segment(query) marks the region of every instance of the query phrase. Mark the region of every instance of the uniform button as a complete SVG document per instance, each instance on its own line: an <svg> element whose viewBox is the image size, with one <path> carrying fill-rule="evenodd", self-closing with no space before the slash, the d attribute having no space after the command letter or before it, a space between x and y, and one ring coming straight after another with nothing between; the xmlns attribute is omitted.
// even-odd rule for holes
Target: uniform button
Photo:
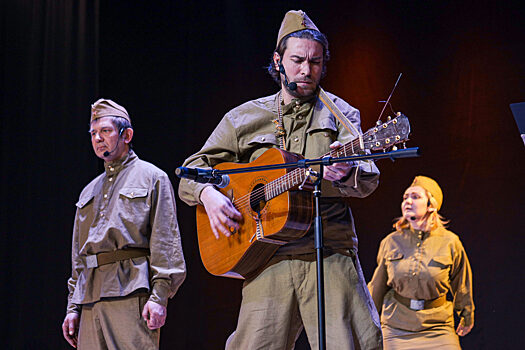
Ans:
<svg viewBox="0 0 525 350"><path fill-rule="evenodd" d="M295 142L298 142L299 140L298 136L297 138L296 136L294 139Z"/></svg>
<svg viewBox="0 0 525 350"><path fill-rule="evenodd" d="M114 168L113 167L109 167L110 172L111 171L114 171Z"/></svg>
<svg viewBox="0 0 525 350"><path fill-rule="evenodd" d="M110 182L114 179L110 177L109 180Z"/></svg>
<svg viewBox="0 0 525 350"><path fill-rule="evenodd" d="M303 116L299 115L298 114L297 119L301 120L303 118L301 117Z"/></svg>
<svg viewBox="0 0 525 350"><path fill-rule="evenodd" d="M416 272L413 272L412 275L415 276L416 274Z"/></svg>
<svg viewBox="0 0 525 350"><path fill-rule="evenodd" d="M134 196L134 192L132 192L130 194L132 198Z"/></svg>
<svg viewBox="0 0 525 350"><path fill-rule="evenodd" d="M417 244L417 247L420 247L421 243L419 241Z"/></svg>
<svg viewBox="0 0 525 350"><path fill-rule="evenodd" d="M329 136L327 132L325 132L324 135L326 137L328 137Z"/></svg>
<svg viewBox="0 0 525 350"><path fill-rule="evenodd" d="M265 141L265 137L263 137L260 139L264 142Z"/></svg>
<svg viewBox="0 0 525 350"><path fill-rule="evenodd" d="M102 216L100 217L104 217L104 213L99 214Z"/></svg>
<svg viewBox="0 0 525 350"><path fill-rule="evenodd" d="M107 198L109 196L106 194L104 194L104 198Z"/></svg>

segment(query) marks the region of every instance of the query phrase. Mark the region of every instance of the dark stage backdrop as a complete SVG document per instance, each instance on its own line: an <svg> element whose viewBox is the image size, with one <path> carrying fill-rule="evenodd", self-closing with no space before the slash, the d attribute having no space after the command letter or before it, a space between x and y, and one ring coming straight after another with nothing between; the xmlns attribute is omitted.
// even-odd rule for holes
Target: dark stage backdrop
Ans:
<svg viewBox="0 0 525 350"><path fill-rule="evenodd" d="M477 322L471 334L462 339L463 349L512 349L521 346L520 328L523 311L521 296L525 161L525 151L508 104L525 100L524 2L520 1L445 2L441 1L370 1L278 2L219 1L215 2L58 0L48 1L10 0L1 3L1 175L1 234L2 289L4 293L2 349L68 349L59 329L64 316L74 204L82 188L103 169L93 154L87 132L90 104L101 97L114 99L127 108L134 122L136 153L170 173L175 189L179 184L172 171L189 155L198 150L226 111L248 100L277 91L266 70L284 12L302 7L331 41L332 58L323 86L361 109L363 130L372 127L383 105L376 102L387 97L400 71L404 75L392 100L395 109L403 111L411 120L413 132L409 146L421 147L422 158L378 162L383 175L378 190L366 199L352 199L360 241L360 257L367 280L372 276L379 241L390 232L392 219L399 215L402 192L417 173L432 176L442 185L445 196L442 214L451 220L450 228L461 237L473 267ZM161 349L220 349L235 326L240 300L240 281L209 276L200 262L195 232L194 209L178 201L179 219L189 276L169 306L167 324L162 330ZM308 349L303 335L296 348Z"/></svg>

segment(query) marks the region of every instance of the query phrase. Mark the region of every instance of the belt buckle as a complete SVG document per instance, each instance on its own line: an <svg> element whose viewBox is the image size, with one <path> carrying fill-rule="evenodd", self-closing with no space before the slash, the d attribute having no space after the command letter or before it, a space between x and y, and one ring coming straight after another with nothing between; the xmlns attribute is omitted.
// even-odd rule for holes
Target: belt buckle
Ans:
<svg viewBox="0 0 525 350"><path fill-rule="evenodd" d="M419 300L411 299L410 302L410 309L417 311L423 310L424 308L424 306L425 300Z"/></svg>
<svg viewBox="0 0 525 350"><path fill-rule="evenodd" d="M87 267L90 268L94 268L98 267L98 264L97 255L88 255L86 258Z"/></svg>

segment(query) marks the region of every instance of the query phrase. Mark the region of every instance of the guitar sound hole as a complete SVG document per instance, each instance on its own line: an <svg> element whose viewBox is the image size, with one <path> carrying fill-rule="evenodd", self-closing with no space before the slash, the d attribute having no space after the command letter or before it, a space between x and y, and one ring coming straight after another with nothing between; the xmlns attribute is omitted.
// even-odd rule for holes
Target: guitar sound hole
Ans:
<svg viewBox="0 0 525 350"><path fill-rule="evenodd" d="M266 204L264 192L264 184L257 184L253 189L250 195L250 203L251 209L255 212L259 214L262 211Z"/></svg>

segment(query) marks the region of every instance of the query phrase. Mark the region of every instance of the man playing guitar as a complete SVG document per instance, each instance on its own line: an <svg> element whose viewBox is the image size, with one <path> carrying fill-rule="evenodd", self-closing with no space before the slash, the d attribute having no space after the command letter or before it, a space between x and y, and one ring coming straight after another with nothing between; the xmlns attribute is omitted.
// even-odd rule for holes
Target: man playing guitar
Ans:
<svg viewBox="0 0 525 350"><path fill-rule="evenodd" d="M361 133L359 111L338 97L321 89L319 83L324 74L329 55L327 39L303 11L289 11L284 17L268 71L281 88L276 94L247 102L228 112L208 139L201 150L187 159L183 166L206 168L214 167L224 162L241 163L253 162L268 150L275 148L310 158L317 158L359 137ZM321 208L323 218L327 349L381 349L381 333L378 316L369 295L357 255L357 238L351 211L343 197L366 197L378 186L379 171L373 162L360 161L352 163L339 163L325 167L322 189ZM274 255L253 273L244 275L243 296L237 328L227 341L226 349L292 349L299 334L304 326L312 349L318 349L316 289L316 273L313 226L309 215L302 237L278 244ZM189 205L202 205L209 220L210 237L217 241L234 242L245 221L253 218L242 214L240 208L230 196L217 190L213 185L198 183L182 179L179 188L179 197ZM335 117L322 97L329 98L347 120L342 123ZM263 211L258 208L258 219L264 220ZM265 210L271 210L270 200Z"/></svg>

